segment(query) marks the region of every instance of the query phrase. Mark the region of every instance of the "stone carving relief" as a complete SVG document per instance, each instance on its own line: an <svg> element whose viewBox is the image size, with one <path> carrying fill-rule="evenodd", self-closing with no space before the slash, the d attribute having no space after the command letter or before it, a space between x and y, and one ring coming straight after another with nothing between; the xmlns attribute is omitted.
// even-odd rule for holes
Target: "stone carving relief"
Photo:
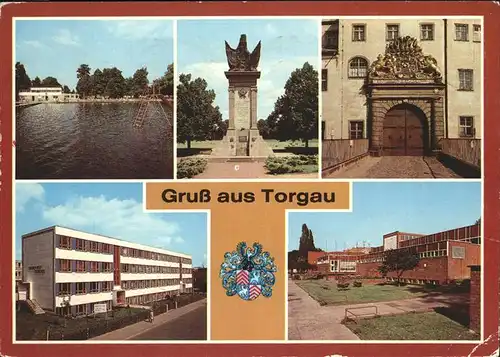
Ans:
<svg viewBox="0 0 500 357"><path fill-rule="evenodd" d="M236 49L231 48L227 41L225 43L227 60L229 67L229 71L256 71L259 63L260 58L261 42L259 42L251 54L249 51L247 45L246 35L242 34L240 38L239 43Z"/></svg>
<svg viewBox="0 0 500 357"><path fill-rule="evenodd" d="M246 89L243 88L239 90L238 93L239 97L242 99L246 98L246 96L248 92Z"/></svg>
<svg viewBox="0 0 500 357"><path fill-rule="evenodd" d="M425 55L418 44L416 39L409 36L398 38L386 46L385 54L380 54L370 67L368 77L374 79L422 79L433 80L436 82L442 82L442 75L437 65L437 60L430 55Z"/></svg>

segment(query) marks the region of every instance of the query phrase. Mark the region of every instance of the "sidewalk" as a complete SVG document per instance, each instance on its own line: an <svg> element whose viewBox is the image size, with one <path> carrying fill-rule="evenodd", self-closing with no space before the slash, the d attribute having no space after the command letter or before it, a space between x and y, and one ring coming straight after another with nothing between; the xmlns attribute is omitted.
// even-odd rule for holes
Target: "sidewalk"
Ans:
<svg viewBox="0 0 500 357"><path fill-rule="evenodd" d="M333 306L321 306L294 282L289 279L288 286L288 336L290 340L359 340L358 336L341 323L342 320L345 316L345 309L354 307L358 308L354 313L361 314L367 314L375 312L373 305L377 307L379 315L391 315L430 311L439 307L446 307L452 304L467 304L468 296L462 295L438 295L430 297L403 300Z"/></svg>
<svg viewBox="0 0 500 357"><path fill-rule="evenodd" d="M187 313L194 310L202 305L206 304L207 299L203 299L190 304L159 315L154 317L154 322L152 323L144 321L133 324L125 327L96 337L89 340L110 340L117 341L130 339L160 325L170 322L175 319L182 316Z"/></svg>

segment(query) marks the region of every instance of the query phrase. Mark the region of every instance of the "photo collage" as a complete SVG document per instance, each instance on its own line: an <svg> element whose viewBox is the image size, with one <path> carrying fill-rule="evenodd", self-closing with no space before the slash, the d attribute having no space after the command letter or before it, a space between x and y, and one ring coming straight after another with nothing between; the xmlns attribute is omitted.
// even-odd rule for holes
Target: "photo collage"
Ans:
<svg viewBox="0 0 500 357"><path fill-rule="evenodd" d="M13 233L12 322L13 344L64 343L332 343L405 342L478 343L484 340L484 264L483 194L484 63L483 16L346 16L92 17L12 18L12 112Z"/></svg>

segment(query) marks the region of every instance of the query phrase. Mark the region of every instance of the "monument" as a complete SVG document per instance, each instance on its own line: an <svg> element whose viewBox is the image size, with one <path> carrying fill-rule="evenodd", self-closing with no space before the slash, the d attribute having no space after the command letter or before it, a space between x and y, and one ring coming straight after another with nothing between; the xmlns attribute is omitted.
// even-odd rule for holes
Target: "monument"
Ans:
<svg viewBox="0 0 500 357"><path fill-rule="evenodd" d="M238 46L234 50L226 41L225 44L227 60L229 68L224 74L228 80L229 106L229 121L226 135L216 148L213 150L212 155L232 159L240 158L258 160L274 155L273 151L263 139L260 134L257 125L257 81L260 77L260 72L257 68L260 60L261 42L258 43L254 50L250 53L247 46L246 34L242 34L240 38Z"/></svg>

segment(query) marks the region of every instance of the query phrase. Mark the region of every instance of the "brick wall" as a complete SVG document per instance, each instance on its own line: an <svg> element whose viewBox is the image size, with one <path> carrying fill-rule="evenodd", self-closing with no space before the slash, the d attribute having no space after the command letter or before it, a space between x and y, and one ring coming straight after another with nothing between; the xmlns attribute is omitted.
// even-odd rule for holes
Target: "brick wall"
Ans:
<svg viewBox="0 0 500 357"><path fill-rule="evenodd" d="M471 279L470 302L469 312L470 316L470 320L469 329L479 332L481 327L481 271L480 266L470 266L471 274Z"/></svg>
<svg viewBox="0 0 500 357"><path fill-rule="evenodd" d="M413 270L404 272L401 277L403 279L436 280L443 284L447 280L448 264L447 257L438 257L436 258L427 258L421 259L418 266ZM381 263L361 263L357 265L357 274L363 277L379 277L378 267ZM391 272L386 275L392 278L397 278L397 272Z"/></svg>
<svg viewBox="0 0 500 357"><path fill-rule="evenodd" d="M449 241L449 248L448 275L449 279L453 280L460 279L465 279L470 278L470 266L475 266L481 264L480 259L480 245L477 245L465 242ZM454 247L463 247L465 250L465 256L463 259L459 258L453 258L452 252Z"/></svg>

